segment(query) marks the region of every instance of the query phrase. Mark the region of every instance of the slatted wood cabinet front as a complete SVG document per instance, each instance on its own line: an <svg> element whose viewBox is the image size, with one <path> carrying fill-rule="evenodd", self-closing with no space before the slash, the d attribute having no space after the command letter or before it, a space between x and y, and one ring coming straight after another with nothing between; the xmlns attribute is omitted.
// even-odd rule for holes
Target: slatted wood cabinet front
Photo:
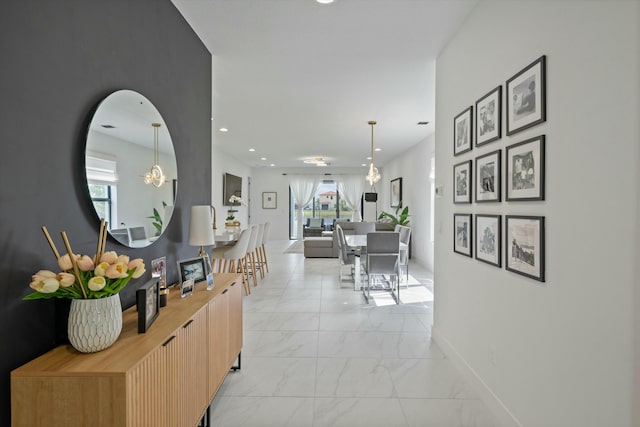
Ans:
<svg viewBox="0 0 640 427"><path fill-rule="evenodd" d="M215 289L207 292L205 284L196 285L193 295L181 299L178 290L173 290L166 307L161 308L160 315L145 334L137 334L137 313L134 306L123 313L123 331L113 346L99 353L81 354L68 345L61 346L11 372L11 390L12 426L83 427L90 426L165 427L192 427L197 425L241 350L242 344L242 285L240 276L225 273L215 275Z"/></svg>

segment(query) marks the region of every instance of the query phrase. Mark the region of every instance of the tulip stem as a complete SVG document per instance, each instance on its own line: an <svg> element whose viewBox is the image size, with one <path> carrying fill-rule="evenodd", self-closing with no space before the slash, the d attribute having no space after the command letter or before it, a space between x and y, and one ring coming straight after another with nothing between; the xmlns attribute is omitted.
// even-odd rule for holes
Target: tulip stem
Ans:
<svg viewBox="0 0 640 427"><path fill-rule="evenodd" d="M73 266L74 274L78 282L83 295L84 299L87 299L87 295L83 286L78 266L77 267L77 262L74 256L69 242L65 231L62 231L61 234L63 240L68 254Z"/></svg>
<svg viewBox="0 0 640 427"><path fill-rule="evenodd" d="M102 243L103 245L103 235L105 232L105 222L104 218L102 218L100 224L99 237L97 242L97 246L94 259L94 264L98 263L101 257L103 248Z"/></svg>
<svg viewBox="0 0 640 427"><path fill-rule="evenodd" d="M46 227L47 226L42 226L42 230L56 258L57 261L60 257L60 255Z"/></svg>

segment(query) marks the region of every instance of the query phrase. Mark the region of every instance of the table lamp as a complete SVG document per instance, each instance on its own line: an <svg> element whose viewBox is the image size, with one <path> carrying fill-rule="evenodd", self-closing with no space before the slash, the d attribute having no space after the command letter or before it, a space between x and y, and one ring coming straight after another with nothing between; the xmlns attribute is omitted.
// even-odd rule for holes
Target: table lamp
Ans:
<svg viewBox="0 0 640 427"><path fill-rule="evenodd" d="M207 205L197 205L191 207L191 213L189 231L189 245L194 246L199 246L200 248L198 255L200 257L207 255L204 249L204 246L215 245L215 241L213 229L213 224L211 210L211 206Z"/></svg>

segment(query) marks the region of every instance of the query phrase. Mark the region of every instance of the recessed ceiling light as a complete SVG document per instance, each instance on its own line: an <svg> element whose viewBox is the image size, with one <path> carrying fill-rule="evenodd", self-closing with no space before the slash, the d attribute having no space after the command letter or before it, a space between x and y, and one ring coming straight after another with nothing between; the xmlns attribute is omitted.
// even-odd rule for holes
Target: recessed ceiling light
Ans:
<svg viewBox="0 0 640 427"><path fill-rule="evenodd" d="M323 4L329 4L333 2L335 0L316 0L318 3Z"/></svg>
<svg viewBox="0 0 640 427"><path fill-rule="evenodd" d="M362 165L361 163L361 166L366 167L367 165L363 163Z"/></svg>
<svg viewBox="0 0 640 427"><path fill-rule="evenodd" d="M222 132L228 132L228 129L223 127L224 128L220 128L219 131Z"/></svg>
<svg viewBox="0 0 640 427"><path fill-rule="evenodd" d="M368 160L371 160L373 158L369 156L370 157L365 158Z"/></svg>
<svg viewBox="0 0 640 427"><path fill-rule="evenodd" d="M377 152L381 151L381 148L375 148L376 153Z"/></svg>
<svg viewBox="0 0 640 427"><path fill-rule="evenodd" d="M254 148L250 148L249 151L250 152L255 152L255 149Z"/></svg>
<svg viewBox="0 0 640 427"><path fill-rule="evenodd" d="M270 167L274 167L276 165L272 163L271 162Z"/></svg>
<svg viewBox="0 0 640 427"><path fill-rule="evenodd" d="M268 159L265 157L261 157L261 161L262 160L264 161Z"/></svg>

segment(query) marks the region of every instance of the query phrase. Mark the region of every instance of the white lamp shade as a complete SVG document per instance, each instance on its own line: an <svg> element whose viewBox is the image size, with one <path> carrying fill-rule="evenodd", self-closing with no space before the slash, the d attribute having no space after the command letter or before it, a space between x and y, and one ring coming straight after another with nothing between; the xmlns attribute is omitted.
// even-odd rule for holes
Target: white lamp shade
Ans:
<svg viewBox="0 0 640 427"><path fill-rule="evenodd" d="M215 240L213 230L213 223L211 211L211 207L208 205L198 205L193 207L192 205L189 230L189 245L194 246L206 246L215 244Z"/></svg>

